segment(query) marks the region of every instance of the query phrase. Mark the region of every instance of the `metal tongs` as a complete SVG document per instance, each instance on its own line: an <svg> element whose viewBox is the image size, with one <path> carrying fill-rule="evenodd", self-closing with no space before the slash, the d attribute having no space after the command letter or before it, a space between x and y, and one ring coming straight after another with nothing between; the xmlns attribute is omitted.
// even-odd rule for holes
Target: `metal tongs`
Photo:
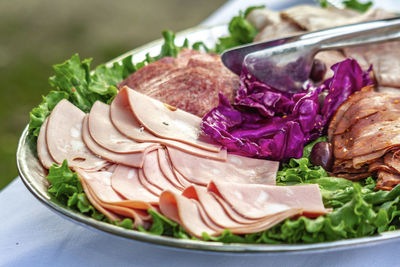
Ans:
<svg viewBox="0 0 400 267"><path fill-rule="evenodd" d="M304 90L304 84L308 79L310 74L314 56L321 51L389 41L400 38L400 17L373 21L368 22L336 27L281 39L247 45L225 51L221 57L224 64L235 73L239 75L243 67L258 79L272 87L284 92L296 93Z"/></svg>

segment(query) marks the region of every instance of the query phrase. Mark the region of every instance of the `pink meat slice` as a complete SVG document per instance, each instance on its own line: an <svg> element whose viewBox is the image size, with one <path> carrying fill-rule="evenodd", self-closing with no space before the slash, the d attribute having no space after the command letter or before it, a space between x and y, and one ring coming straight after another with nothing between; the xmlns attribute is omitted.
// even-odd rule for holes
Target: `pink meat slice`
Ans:
<svg viewBox="0 0 400 267"><path fill-rule="evenodd" d="M230 229L236 227L240 227L244 225L233 220L226 212L219 202L215 198L212 194L208 192L206 188L197 186L190 186L183 191L181 195L188 198L197 200L201 205L208 217L216 224L220 227L224 228L228 228Z"/></svg>
<svg viewBox="0 0 400 267"><path fill-rule="evenodd" d="M182 227L189 233L201 239L204 232L212 236L220 235L226 227L216 222L220 220L217 213L210 214L200 202L194 198L189 199L184 196L167 191L164 191L160 197L160 204L161 212L167 217L181 224ZM241 234L253 233L266 230L285 219L301 213L301 209L290 208L286 210L263 218L259 220L254 220L252 224L243 225L230 222L227 225L233 226L229 229L232 233ZM229 217L225 219L229 222Z"/></svg>
<svg viewBox="0 0 400 267"><path fill-rule="evenodd" d="M138 168L138 175L140 183L148 190L156 196L160 196L163 190L151 183L145 175L143 171L144 170L140 168L139 170Z"/></svg>
<svg viewBox="0 0 400 267"><path fill-rule="evenodd" d="M190 145L212 152L218 152L222 149L220 145L212 144L208 138L202 135L200 126L202 121L200 117L194 115L179 109L175 108L129 88L125 87L127 91L128 99L131 109L139 123L144 126L144 128L156 136L166 139L178 141Z"/></svg>
<svg viewBox="0 0 400 267"><path fill-rule="evenodd" d="M158 148L158 158L160 169L164 176L177 188L181 190L183 190L185 186L184 185L176 176L174 173L172 165L169 160L168 155L164 148L160 148L159 150Z"/></svg>
<svg viewBox="0 0 400 267"><path fill-rule="evenodd" d="M145 159L143 165L143 173L146 177L146 180L153 185L157 187L162 190L169 190L172 192L177 193L181 193L182 190L181 190L175 186L165 177L161 170L160 165L158 159L158 151L156 150L146 154Z"/></svg>
<svg viewBox="0 0 400 267"><path fill-rule="evenodd" d="M113 174L112 172L104 171L90 172L77 168L73 169L76 171L81 180L84 179L87 184L102 203L107 204L123 207L131 208L135 209L146 210L153 207L147 202L134 200L129 200L125 198L121 195L116 192L111 185L111 178Z"/></svg>
<svg viewBox="0 0 400 267"><path fill-rule="evenodd" d="M87 188L93 198L97 202L103 207L117 214L134 219L134 224L137 228L138 225L145 225L144 222L146 220L150 220L151 216L147 212L145 208L145 210L137 209L136 207L141 208L144 203L138 203L135 201L125 200L114 191L111 186L111 179L112 173L107 171L93 172L87 172L78 168L73 170L75 170L80 178L80 180L84 180L87 186ZM147 208L152 207L149 205L147 205Z"/></svg>
<svg viewBox="0 0 400 267"><path fill-rule="evenodd" d="M101 169L108 164L108 162L96 156L88 150L82 139L82 125L85 113L71 103L67 100L63 99L56 105L48 119L46 135L46 139L49 153L56 163L61 164L66 158L70 167L76 167L88 170L97 170Z"/></svg>
<svg viewBox="0 0 400 267"><path fill-rule="evenodd" d="M113 212L108 210L103 207L98 199L94 196L93 197L93 193L89 188L85 180L85 179L80 178L80 181L82 185L82 187L90 203L99 211L109 219L112 221L120 220L121 218L120 216Z"/></svg>
<svg viewBox="0 0 400 267"><path fill-rule="evenodd" d="M43 123L40 129L39 135L37 141L37 149L39 160L43 166L47 169L48 169L55 163L53 159L49 153L47 146L46 138L46 134L48 118L46 118L46 119Z"/></svg>
<svg viewBox="0 0 400 267"><path fill-rule="evenodd" d="M119 131L133 140L139 142L152 142L170 146L191 153L200 157L205 157L223 161L226 160L227 155L227 151L224 149L222 149L218 152L212 152L205 150L183 143L171 140L160 138L153 135L142 127L139 123L135 118L130 107L128 100L128 90L125 86L119 92L111 104L110 110L112 123Z"/></svg>
<svg viewBox="0 0 400 267"><path fill-rule="evenodd" d="M88 123L88 117L86 116L83 121L82 136L85 143L91 152L100 157L108 160L115 163L119 164L123 164L131 167L135 167L139 168L143 166L144 159L146 154L153 150L155 150L160 146L157 144L153 144L149 146L142 152L133 153L127 154L121 154L114 152L108 150L98 145L92 138L89 132Z"/></svg>
<svg viewBox="0 0 400 267"><path fill-rule="evenodd" d="M190 181L185 177L182 175L173 167L173 172L175 176L180 182L184 187L185 188L194 184L194 183Z"/></svg>
<svg viewBox="0 0 400 267"><path fill-rule="evenodd" d="M90 112L88 121L89 131L91 136L96 143L110 151L118 153L133 153L142 152L146 150L149 146L153 146L155 143L139 143L135 141L120 133L114 126L111 121L110 114L110 106L106 104L99 101L96 101L92 107Z"/></svg>
<svg viewBox="0 0 400 267"><path fill-rule="evenodd" d="M276 174L279 167L279 162L249 158L232 154L228 154L226 162L218 161L211 159L200 158L171 147L167 147L168 154L175 169L190 182L201 185L207 185L212 180L219 180L241 183L256 183L273 185L275 182Z"/></svg>
<svg viewBox="0 0 400 267"><path fill-rule="evenodd" d="M190 234L201 239L203 232L205 232L212 236L215 236L221 233L221 231L217 231L208 226L202 218L198 207L192 200L180 195L181 194L175 194L167 190L162 193L160 197L160 209L162 213L168 218L178 223Z"/></svg>
<svg viewBox="0 0 400 267"><path fill-rule="evenodd" d="M111 185L114 190L125 198L129 200L140 201L148 203L152 205L158 205L158 197L152 193L140 183L138 173L138 169L129 167L122 165L117 165L117 166L113 173L111 177Z"/></svg>
<svg viewBox="0 0 400 267"><path fill-rule="evenodd" d="M226 201L234 210L245 218L254 219L258 219L286 211L290 209L302 209L304 216L314 217L328 213L323 204L321 194L318 185L314 184L308 185L282 186L259 185L251 184L242 184L212 181L208 186L208 190L218 195Z"/></svg>

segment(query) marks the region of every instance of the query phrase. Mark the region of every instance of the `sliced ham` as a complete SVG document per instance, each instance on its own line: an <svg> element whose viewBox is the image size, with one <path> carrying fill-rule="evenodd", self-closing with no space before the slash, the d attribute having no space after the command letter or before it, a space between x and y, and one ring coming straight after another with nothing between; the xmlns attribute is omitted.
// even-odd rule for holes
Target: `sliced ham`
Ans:
<svg viewBox="0 0 400 267"><path fill-rule="evenodd" d="M200 158L171 147L167 147L168 154L175 169L190 182L200 185L207 185L212 180L220 180L241 183L275 184L276 173L279 167L279 161L272 161L256 159L230 154L228 154L227 161L223 162L210 159Z"/></svg>
<svg viewBox="0 0 400 267"><path fill-rule="evenodd" d="M78 168L74 169L82 182L86 184L86 188L89 193L94 201L104 208L111 211L116 214L134 219L134 226L136 227L140 225L142 226L146 225L145 221L151 219L151 216L145 211L134 208L137 206L142 206L143 202L138 204L136 201L129 201L125 200L115 193L111 186L111 177L112 173L104 171L98 172L87 172Z"/></svg>
<svg viewBox="0 0 400 267"><path fill-rule="evenodd" d="M165 149L158 149L158 156L159 166L161 171L166 178L177 188L182 190L186 187L187 183L182 183L182 181L176 177L176 176L171 163L168 157L168 155Z"/></svg>
<svg viewBox="0 0 400 267"><path fill-rule="evenodd" d="M152 142L161 144L166 145L177 148L200 157L204 157L211 158L223 161L226 160L227 153L225 149L222 149L218 152L212 152L202 149L183 143L171 140L160 138L153 135L142 127L137 121L134 116L130 107L128 100L128 89L124 87L120 91L111 104L111 119L115 127L122 133L135 141L140 142Z"/></svg>
<svg viewBox="0 0 400 267"><path fill-rule="evenodd" d="M37 148L38 156L39 160L43 166L47 169L48 169L55 163L53 159L49 153L47 146L46 138L47 124L48 118L46 118L46 119L43 123L40 129L39 135L37 141Z"/></svg>
<svg viewBox="0 0 400 267"><path fill-rule="evenodd" d="M140 183L148 190L152 193L157 196L160 196L163 190L153 184L149 181L148 177L146 177L143 171L144 170L140 168L139 170L138 168L138 175Z"/></svg>
<svg viewBox="0 0 400 267"><path fill-rule="evenodd" d="M88 117L86 116L83 122L82 135L84 142L89 149L92 153L110 161L119 164L123 164L128 166L135 167L139 168L143 166L144 159L146 154L153 150L155 150L160 147L158 144L154 144L148 145L144 151L135 153L123 154L118 153L110 151L98 145L92 138L89 132L88 123Z"/></svg>
<svg viewBox="0 0 400 267"><path fill-rule="evenodd" d="M229 183L212 181L208 186L208 190L218 195L231 205L233 209L245 218L254 219L258 219L278 213L286 211L293 208L301 209L303 214L310 217L313 217L325 214L328 212L323 205L322 198L318 185L314 184L310 185L280 186Z"/></svg>
<svg viewBox="0 0 400 267"><path fill-rule="evenodd" d="M215 198L212 193L209 193L205 187L194 186L190 186L183 191L182 195L188 198L197 200L201 205L208 217L216 224L220 227L227 229L230 229L235 227L239 227L243 226L242 224L237 222L230 217L221 205Z"/></svg>
<svg viewBox="0 0 400 267"><path fill-rule="evenodd" d="M140 201L154 205L158 205L158 197L152 193L140 183L138 173L138 169L129 167L122 165L118 165L114 171L111 180L111 185L114 190L125 198L129 200ZM149 208L148 206L146 207L143 208Z"/></svg>
<svg viewBox="0 0 400 267"><path fill-rule="evenodd" d="M94 141L106 149L120 154L123 153L132 153L143 152L155 143L139 143L127 137L119 132L111 122L110 113L110 106L99 101L96 101L92 107L89 114L88 125L90 134Z"/></svg>
<svg viewBox="0 0 400 267"><path fill-rule="evenodd" d="M46 139L49 153L56 163L61 164L66 158L70 167L76 167L89 170L99 170L106 166L108 162L96 156L88 150L82 139L82 125L85 115L86 114L67 100L63 99L56 105L48 119L46 135Z"/></svg>
<svg viewBox="0 0 400 267"><path fill-rule="evenodd" d="M202 218L200 213L199 208L191 199L185 197L178 194L175 194L169 191L164 191L160 197L160 209L163 214L170 219L178 223L190 234L201 239L203 232L205 232L212 236L215 236L221 233L221 232L216 231L207 225L205 221Z"/></svg>
<svg viewBox="0 0 400 267"><path fill-rule="evenodd" d="M130 208L135 209L143 210L147 211L149 209L154 208L147 202L135 200L129 200L120 195L115 191L111 185L111 178L113 173L106 171L90 172L77 168L73 169L76 171L81 180L85 180L86 183L102 203L117 206Z"/></svg>
<svg viewBox="0 0 400 267"><path fill-rule="evenodd" d="M177 193L181 193L182 190L169 181L166 176L162 173L159 162L158 157L158 151L156 150L146 154L143 166L143 173L145 176L147 181L156 187L163 191L165 190L169 190L172 192Z"/></svg>
<svg viewBox="0 0 400 267"><path fill-rule="evenodd" d="M138 92L125 87L123 90L127 90L128 101L137 121L147 130L156 136L166 139L173 140L188 144L212 152L218 152L221 150L221 146L213 144L206 137L201 135L201 130L200 126L202 121L201 118L161 102Z"/></svg>
<svg viewBox="0 0 400 267"><path fill-rule="evenodd" d="M91 190L89 190L89 188L85 180L86 179L80 179L81 184L86 196L92 205L99 211L109 219L112 221L122 220L121 219L121 217L115 213L106 209L102 206L100 202L93 194Z"/></svg>

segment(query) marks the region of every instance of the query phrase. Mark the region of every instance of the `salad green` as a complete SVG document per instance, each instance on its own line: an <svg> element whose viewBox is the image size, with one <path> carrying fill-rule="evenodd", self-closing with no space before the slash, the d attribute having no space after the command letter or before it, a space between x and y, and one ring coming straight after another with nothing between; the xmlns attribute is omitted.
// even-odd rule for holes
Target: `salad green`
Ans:
<svg viewBox="0 0 400 267"><path fill-rule="evenodd" d="M341 178L330 177L322 167L312 166L309 159L310 154L313 144L327 139L322 137L304 147L302 158L290 160L282 165L277 176L277 184L285 185L315 183L319 185L325 206L334 209L330 214L313 219L301 216L296 219L288 219L268 230L263 232L239 236L232 234L228 229L219 237L204 236L204 240L217 241L228 243L236 242L243 243L307 243L327 241L370 235L399 228L400 202L400 186L395 187L392 191L374 191L375 182L371 177L361 182L354 182ZM92 104L97 100L109 103L117 92L116 85L130 74L149 63L166 56L175 56L184 47L189 47L186 40L182 46L175 45L173 32L165 31L163 35L165 42L158 56L154 57L148 55L144 61L136 64L132 63L131 57L124 58L121 64L114 63L111 67L101 65L90 71L90 59L82 60L76 54L63 63L54 66L55 75L50 78L50 85L55 89L45 96L42 102L30 112L29 134L31 142L35 143L41 126L43 122L57 103L64 98L69 100L85 112L89 111ZM70 170L65 160L61 166L53 165L49 170L47 178L51 184L48 190L49 194L58 202L67 206L71 209L96 219L115 224L130 229L134 227L131 219L125 219L120 222L112 222L94 208L90 203L84 193L77 174ZM221 38L214 51L219 53L225 49L252 41L257 31L245 19L246 11L233 18L229 25L230 37ZM186 239L195 239L186 233L181 226L155 211L148 210L153 219L153 225L147 230L139 227L139 231L145 232L156 235L163 235ZM196 43L193 48L198 49L202 48L210 50L200 43Z"/></svg>

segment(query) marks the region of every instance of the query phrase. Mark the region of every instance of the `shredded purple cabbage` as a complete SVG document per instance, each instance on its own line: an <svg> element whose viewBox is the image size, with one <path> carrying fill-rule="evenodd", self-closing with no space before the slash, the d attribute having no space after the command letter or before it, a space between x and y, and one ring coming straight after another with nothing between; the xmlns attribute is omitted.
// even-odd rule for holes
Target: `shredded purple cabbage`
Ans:
<svg viewBox="0 0 400 267"><path fill-rule="evenodd" d="M347 59L332 66L335 75L316 88L311 87L301 93L292 94L285 92L281 92L262 83L243 69L240 77L241 85L238 91L233 106L224 95L219 94L219 105L205 115L201 126L203 131L214 140L224 146L231 152L245 156L278 160L286 160L292 158L301 158L304 145L324 134L331 118L338 107L353 93L373 83L369 76L372 67L366 71L362 70L355 59ZM327 92L322 109L319 103L320 94Z"/></svg>

